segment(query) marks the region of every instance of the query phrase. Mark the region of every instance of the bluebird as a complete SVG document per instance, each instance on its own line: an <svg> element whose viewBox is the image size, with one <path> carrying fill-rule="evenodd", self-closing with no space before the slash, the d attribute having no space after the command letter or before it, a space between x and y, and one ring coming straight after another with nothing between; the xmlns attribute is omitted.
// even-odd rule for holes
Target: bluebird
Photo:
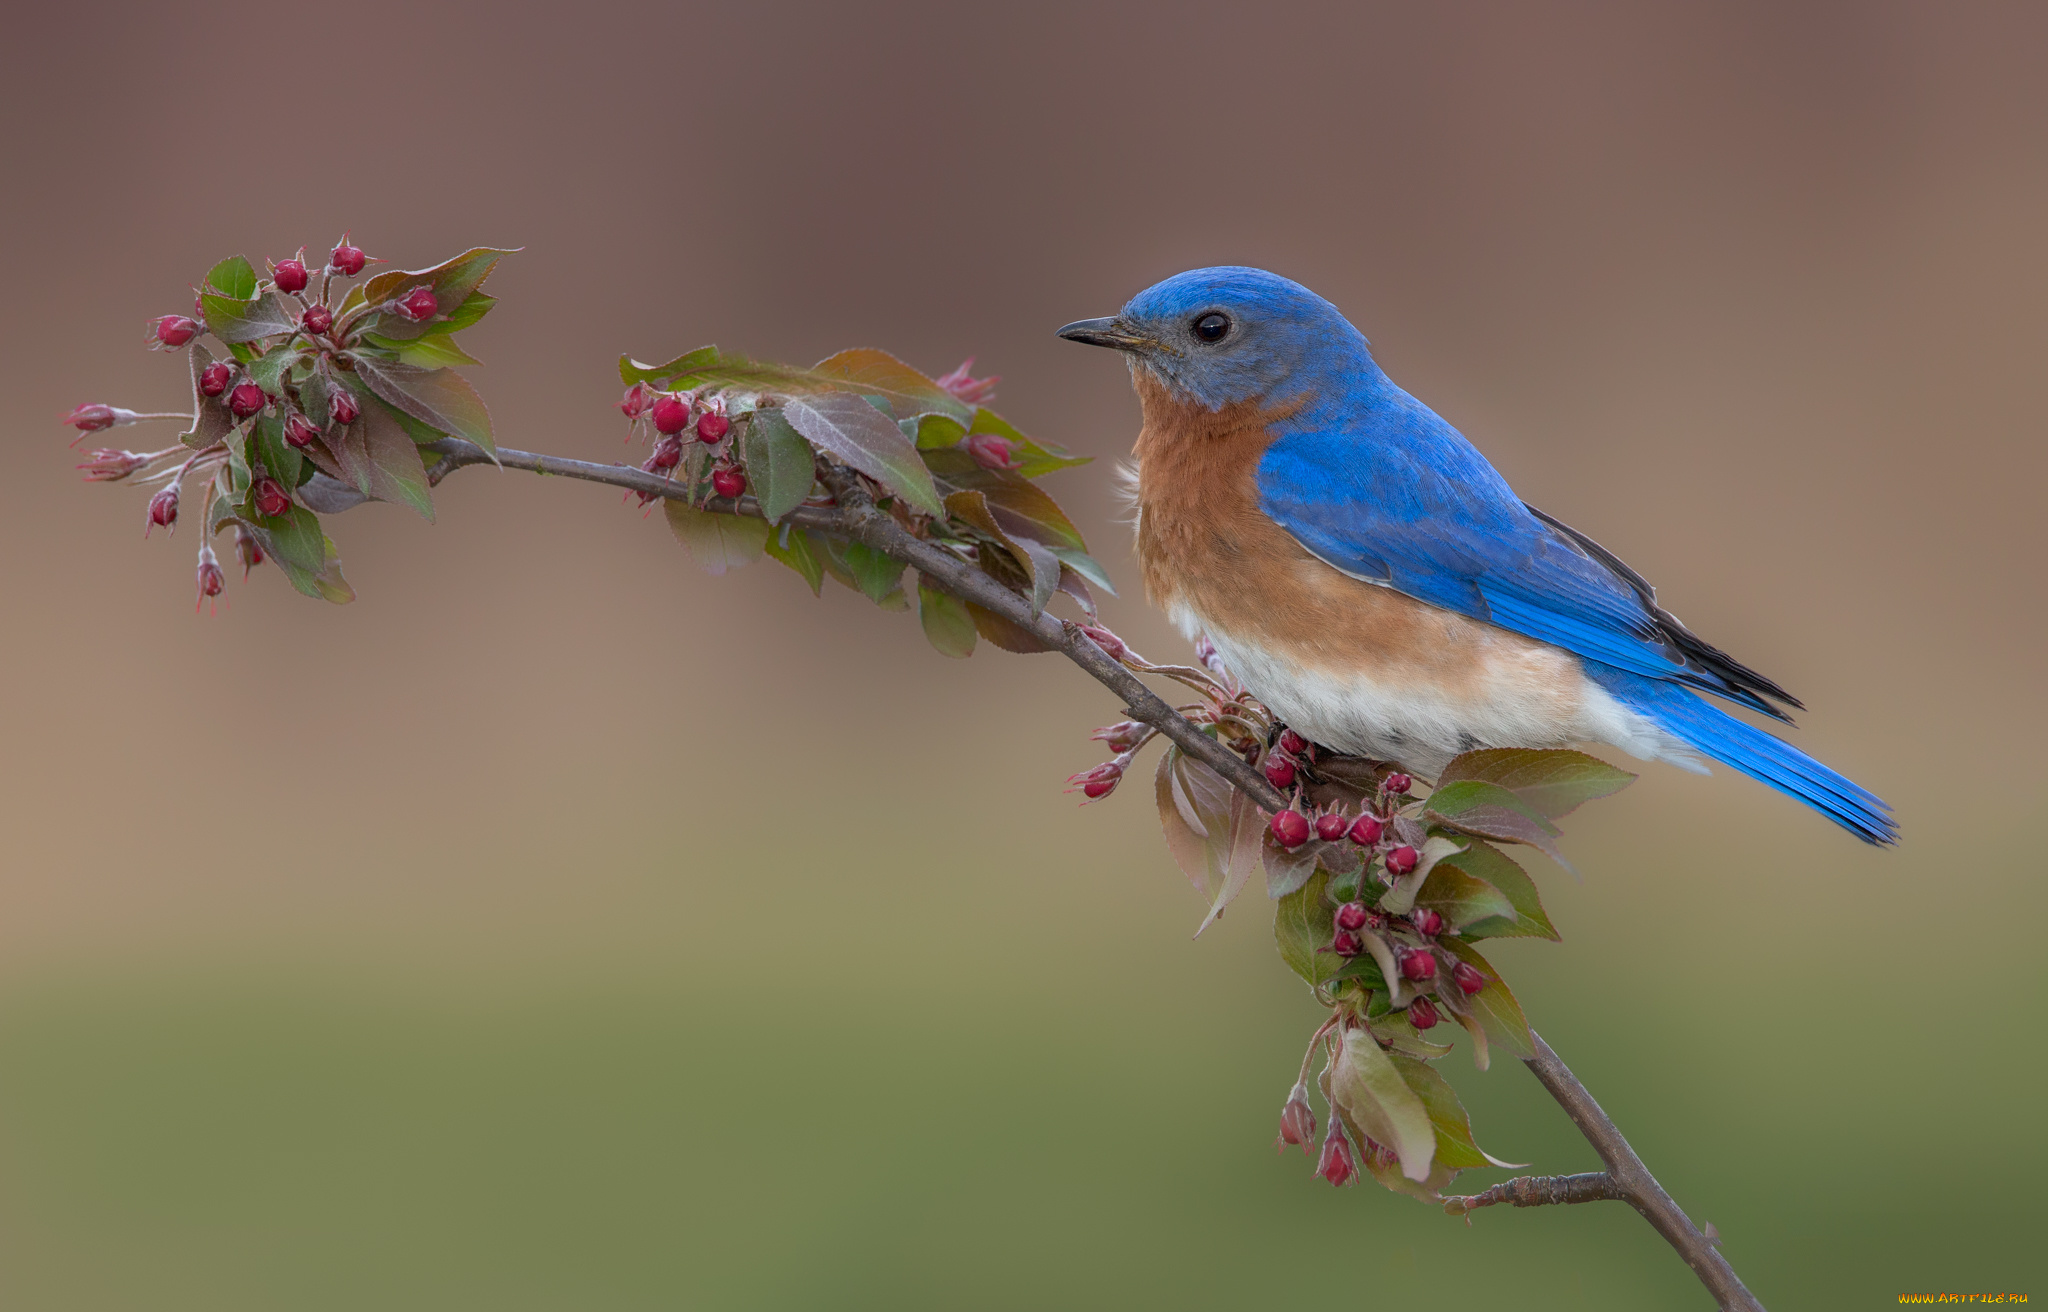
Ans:
<svg viewBox="0 0 2048 1312"><path fill-rule="evenodd" d="M1248 689L1296 732L1343 752L1390 760L1432 777L1457 753L1484 747L1546 748L1589 741L1705 774L1707 756L1800 800L1870 843L1894 843L1898 830L1884 801L1785 742L1712 705L1707 695L1791 723L1783 707L1805 708L1782 687L1699 638L1660 605L1651 584L1591 538L1523 502L1469 440L1381 371L1364 336L1331 304L1299 284L1256 268L1222 267L1187 271L1139 293L1116 316L1070 323L1059 336L1124 352L1144 416L1135 449L1138 552L1147 593L1191 639L1204 632Z"/></svg>

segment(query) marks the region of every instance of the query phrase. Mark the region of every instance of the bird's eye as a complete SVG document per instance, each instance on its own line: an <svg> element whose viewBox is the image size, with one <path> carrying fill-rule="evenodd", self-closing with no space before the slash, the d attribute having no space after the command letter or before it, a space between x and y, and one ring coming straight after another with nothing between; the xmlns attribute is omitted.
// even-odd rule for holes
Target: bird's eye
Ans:
<svg viewBox="0 0 2048 1312"><path fill-rule="evenodd" d="M1215 343L1225 338L1231 330L1232 324L1229 317L1219 312L1209 312L1197 318L1192 325L1192 331L1202 342Z"/></svg>

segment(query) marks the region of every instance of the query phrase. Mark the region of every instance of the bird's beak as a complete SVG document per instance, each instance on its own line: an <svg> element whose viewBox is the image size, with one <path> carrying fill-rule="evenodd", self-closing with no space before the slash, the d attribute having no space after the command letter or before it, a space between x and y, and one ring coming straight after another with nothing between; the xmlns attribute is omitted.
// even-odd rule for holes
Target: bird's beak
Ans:
<svg viewBox="0 0 2048 1312"><path fill-rule="evenodd" d="M1081 320L1058 329L1057 336L1068 340L1126 351L1138 350L1155 344L1153 339L1133 332L1116 317Z"/></svg>

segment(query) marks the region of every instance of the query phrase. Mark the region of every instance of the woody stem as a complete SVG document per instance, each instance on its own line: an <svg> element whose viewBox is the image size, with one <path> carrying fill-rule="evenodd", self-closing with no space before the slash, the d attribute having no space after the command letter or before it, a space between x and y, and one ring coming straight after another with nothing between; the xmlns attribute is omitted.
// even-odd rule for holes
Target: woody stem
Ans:
<svg viewBox="0 0 2048 1312"><path fill-rule="evenodd" d="M955 555L914 536L874 504L851 470L826 462L820 474L839 504L832 507L798 506L784 521L803 529L859 543L907 562L933 587L995 613L1068 658L1125 702L1126 715L1151 727L1214 770L1266 812L1278 812L1290 803L1252 765L1190 722L1070 622L1031 609L1027 599ZM1505 1200L1522 1206L1619 1198L1632 1204L1685 1261L1726 1312L1764 1312L1718 1250L1678 1207L1585 1087L1540 1036L1534 1036L1535 1054L1523 1060L1606 1163L1608 1186L1574 1185L1562 1192L1585 1196L1537 1197L1543 1191L1512 1180L1487 1192L1501 1195L1483 1204L1477 1195L1464 1210ZM609 485L659 498L688 500L688 488L674 481L634 468L500 448L495 461L503 467ZM428 473L434 484L456 469L493 461L482 448L452 437L423 448L441 457ZM711 512L761 517L760 505L752 496L711 499L700 508ZM1516 1186L1530 1201L1518 1202L1509 1186Z"/></svg>

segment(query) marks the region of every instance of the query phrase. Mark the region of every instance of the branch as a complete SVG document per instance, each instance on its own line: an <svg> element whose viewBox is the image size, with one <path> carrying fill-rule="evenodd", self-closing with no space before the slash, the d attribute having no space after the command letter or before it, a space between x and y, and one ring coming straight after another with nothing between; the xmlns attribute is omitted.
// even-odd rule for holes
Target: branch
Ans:
<svg viewBox="0 0 2048 1312"><path fill-rule="evenodd" d="M1282 810L1290 802L1246 761L1187 720L1073 624L1031 609L1028 600L953 554L913 536L873 503L850 471L827 462L822 475L838 503L836 507L799 506L787 519L800 527L860 543L908 562L944 591L1003 617L1069 658L1123 700L1128 716L1148 725L1215 770L1268 813ZM1606 1172L1560 1177L1516 1177L1477 1195L1445 1200L1457 1214L1504 1201L1519 1207L1619 1199L1631 1203L1686 1262L1726 1312L1764 1312L1711 1240L1689 1221L1580 1081L1541 1037L1534 1035L1535 1056L1523 1060L1606 1163ZM595 482L665 499L688 499L685 485L633 468L500 448L496 460L502 467ZM450 438L425 448L443 457L428 473L432 483L468 465L492 463L492 457L474 444ZM712 498L707 510L761 517L753 496L736 499Z"/></svg>

